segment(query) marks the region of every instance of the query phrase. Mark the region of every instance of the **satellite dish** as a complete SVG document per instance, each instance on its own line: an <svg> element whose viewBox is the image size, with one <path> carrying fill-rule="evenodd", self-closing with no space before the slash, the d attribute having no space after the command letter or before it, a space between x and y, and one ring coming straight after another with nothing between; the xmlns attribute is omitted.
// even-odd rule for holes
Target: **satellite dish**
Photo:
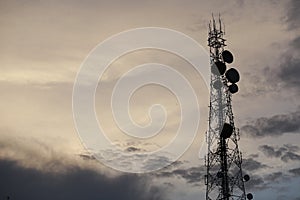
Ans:
<svg viewBox="0 0 300 200"><path fill-rule="evenodd" d="M229 82L234 83L238 82L240 79L240 78L239 74L237 70L233 68L230 68L230 69L226 71L225 75Z"/></svg>
<svg viewBox="0 0 300 200"><path fill-rule="evenodd" d="M222 53L222 57L224 61L224 62L229 63L229 64L233 62L233 56L231 52L227 50L224 50Z"/></svg>
<svg viewBox="0 0 300 200"><path fill-rule="evenodd" d="M221 88L223 84L220 80L216 80L213 84L213 87L216 89L220 89Z"/></svg>
<svg viewBox="0 0 300 200"><path fill-rule="evenodd" d="M221 137L222 137L226 139L230 137L231 136L233 131L233 127L228 123L224 123L221 133Z"/></svg>
<svg viewBox="0 0 300 200"><path fill-rule="evenodd" d="M224 62L218 61L216 62L212 65L212 66L211 70L213 74L218 75L222 75L224 74L226 70L226 66Z"/></svg>
<svg viewBox="0 0 300 200"><path fill-rule="evenodd" d="M250 177L247 173L245 176L244 174L244 178L243 176L245 182L249 181L250 179Z"/></svg>
<svg viewBox="0 0 300 200"><path fill-rule="evenodd" d="M239 89L237 85L234 83L235 84L231 84L229 87L229 91L233 94L237 92L238 92Z"/></svg>
<svg viewBox="0 0 300 200"><path fill-rule="evenodd" d="M249 200L253 199L253 195L250 193L247 194L247 199L249 199Z"/></svg>

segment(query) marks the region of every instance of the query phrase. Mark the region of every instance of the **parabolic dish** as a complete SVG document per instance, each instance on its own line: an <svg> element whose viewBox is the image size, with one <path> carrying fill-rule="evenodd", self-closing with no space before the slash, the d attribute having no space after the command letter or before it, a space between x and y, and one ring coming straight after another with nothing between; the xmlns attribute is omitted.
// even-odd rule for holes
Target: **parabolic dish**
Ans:
<svg viewBox="0 0 300 200"><path fill-rule="evenodd" d="M228 123L224 123L221 133L221 137L225 138L226 139L230 137L232 135L233 131L233 127Z"/></svg>
<svg viewBox="0 0 300 200"><path fill-rule="evenodd" d="M226 71L225 75L229 82L234 83L238 82L240 79L240 77L238 71L234 68L230 68L230 69Z"/></svg>
<svg viewBox="0 0 300 200"><path fill-rule="evenodd" d="M229 89L230 93L234 94L234 93L238 92L239 89L237 85L234 83L233 85L232 83L229 87Z"/></svg>
<svg viewBox="0 0 300 200"><path fill-rule="evenodd" d="M231 52L227 50L224 50L222 53L222 57L224 61L224 62L229 63L229 64L233 62L233 56Z"/></svg>
<svg viewBox="0 0 300 200"><path fill-rule="evenodd" d="M250 179L250 177L247 173L245 176L244 174L244 178L243 176L245 182L249 181Z"/></svg>
<svg viewBox="0 0 300 200"><path fill-rule="evenodd" d="M253 199L253 195L250 193L247 194L247 199L249 199L249 200Z"/></svg>

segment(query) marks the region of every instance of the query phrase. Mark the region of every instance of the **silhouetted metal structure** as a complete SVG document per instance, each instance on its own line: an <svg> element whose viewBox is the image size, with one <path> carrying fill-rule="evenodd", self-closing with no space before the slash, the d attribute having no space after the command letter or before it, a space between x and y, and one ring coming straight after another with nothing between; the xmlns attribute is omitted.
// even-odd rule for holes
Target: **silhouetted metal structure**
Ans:
<svg viewBox="0 0 300 200"><path fill-rule="evenodd" d="M250 193L246 195L245 190L244 183L250 179L249 175L243 176L242 167L242 155L238 148L239 134L239 129L235 127L231 101L232 95L238 91L238 87L236 83L241 79L237 70L233 68L225 69L228 67L225 65L233 62L233 56L231 52L224 49L226 46L224 36L226 31L219 16L218 22L214 18L209 22L208 44L210 51L211 77L210 89L209 126L206 135L208 150L205 160L207 171L205 178L206 190L206 200L235 200L239 199L243 200L248 199L253 199L253 195Z"/></svg>

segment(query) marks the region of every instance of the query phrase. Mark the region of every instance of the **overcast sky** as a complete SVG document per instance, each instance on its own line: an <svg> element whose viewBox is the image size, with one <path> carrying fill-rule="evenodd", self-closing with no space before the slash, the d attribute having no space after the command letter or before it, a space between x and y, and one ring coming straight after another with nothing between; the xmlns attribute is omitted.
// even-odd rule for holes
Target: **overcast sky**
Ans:
<svg viewBox="0 0 300 200"><path fill-rule="evenodd" d="M122 149L133 152L153 151L168 143L175 134L180 122L180 106L173 93L162 87L155 86L140 88L129 103L133 121L142 126L152 122L147 113L151 104L163 104L168 114L168 119L161 133L147 140L127 139L116 126L110 108L110 100L113 88L120 77L134 67L149 62L166 64L181 72L196 90L196 96L200 99L201 120L194 143L177 162L166 168L152 173L136 174L119 172L102 164L87 152L78 136L73 119L72 106L72 94L74 81L83 61L98 44L113 35L133 28L150 27L159 27L171 29L181 32L194 39L207 50L207 27L212 13L221 14L226 30L227 48L236 56L233 64L240 73L239 92L233 96L233 109L236 125L240 128L241 136L239 146L244 158L243 168L252 178L246 185L246 191L254 194L254 199L300 199L300 192L297 187L300 183L300 50L300 0L282 1L268 0L262 1L230 0L225 3L221 1L185 0L93 0L83 1L77 0L45 1L30 0L26 1L0 0L0 93L0 121L0 200L10 195L11 199L76 199L173 200L193 200L205 198L205 187L203 179L205 173L202 145L207 128L208 104L208 93L204 81L184 59L167 52L147 49L126 54L113 62L100 81L95 94L97 116L109 138ZM145 78L144 74L135 74L135 76ZM160 162L168 162L162 156ZM132 158L125 161L130 163Z"/></svg>

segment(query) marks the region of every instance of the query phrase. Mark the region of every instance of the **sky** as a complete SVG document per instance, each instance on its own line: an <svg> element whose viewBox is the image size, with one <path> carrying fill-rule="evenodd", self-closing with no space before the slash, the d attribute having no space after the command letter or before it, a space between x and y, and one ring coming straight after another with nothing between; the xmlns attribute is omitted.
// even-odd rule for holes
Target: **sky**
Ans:
<svg viewBox="0 0 300 200"><path fill-rule="evenodd" d="M95 111L98 121L109 140L117 147L132 156L121 157L115 152L103 152L113 161L105 163L98 161L86 144L98 144L93 138L87 141L81 136L90 132L79 133L72 107L73 88L77 75L87 58L95 47L112 36L131 29L147 27L157 27L174 30L183 33L201 45L208 53L207 40L208 24L213 12L216 16L220 13L226 29L227 48L234 54L235 59L233 65L240 72L239 92L233 95L232 103L236 126L240 128L241 138L238 145L243 155L243 170L252 177L246 184L246 191L252 193L255 199L284 199L299 200L300 170L300 78L300 30L299 26L300 14L300 0L279 1L273 0L258 1L234 0L227 1L177 0L97 0L9 1L0 0L0 66L1 70L0 79L0 121L0 199L4 199L8 196L12 199L68 199L77 200L82 199L165 200L194 200L205 199L205 187L203 178L205 174L204 159L205 149L201 148L205 141L205 133L207 129L209 94L203 78L185 59L166 51L151 49L136 50L123 55L112 62L99 80L95 92ZM195 95L199 101L200 121L194 138L186 132L186 136L180 141L173 140L182 120L191 120L198 114L196 105L180 102L180 97L166 87L154 84L137 88L128 101L128 105L120 108L117 112L130 110L131 120L141 127L161 122L161 108L149 110L154 103L164 105L164 114L168 116L161 130L149 137L142 131L138 138L127 135L118 127L111 109L115 85L127 73L127 81L120 85L126 88L135 80L142 81L147 78L174 80L161 70L155 71L153 63L160 63L170 66L186 78L195 90ZM153 160L144 160L146 165L133 167L132 163L139 163L138 153L160 150L171 141L177 145L172 151L184 147L184 138L193 138L190 147L177 157L171 157L172 164L162 169L150 171L170 162L168 155L160 155ZM100 56L100 62L124 47L127 41L119 41ZM166 41L179 45L183 51L188 49L188 43L170 38L159 40L160 44ZM137 66L152 62L152 69L140 72L132 70ZM186 117L182 118L180 114L182 104L188 111ZM180 81L176 79L170 83L176 89ZM118 161L121 171L111 167ZM132 125L123 124L129 131L134 129ZM154 34L147 37L158 40L159 35ZM139 168L139 173L123 172ZM190 52L190 57L198 57L197 52ZM208 59L206 68L210 69ZM185 88L182 84L179 89Z"/></svg>

